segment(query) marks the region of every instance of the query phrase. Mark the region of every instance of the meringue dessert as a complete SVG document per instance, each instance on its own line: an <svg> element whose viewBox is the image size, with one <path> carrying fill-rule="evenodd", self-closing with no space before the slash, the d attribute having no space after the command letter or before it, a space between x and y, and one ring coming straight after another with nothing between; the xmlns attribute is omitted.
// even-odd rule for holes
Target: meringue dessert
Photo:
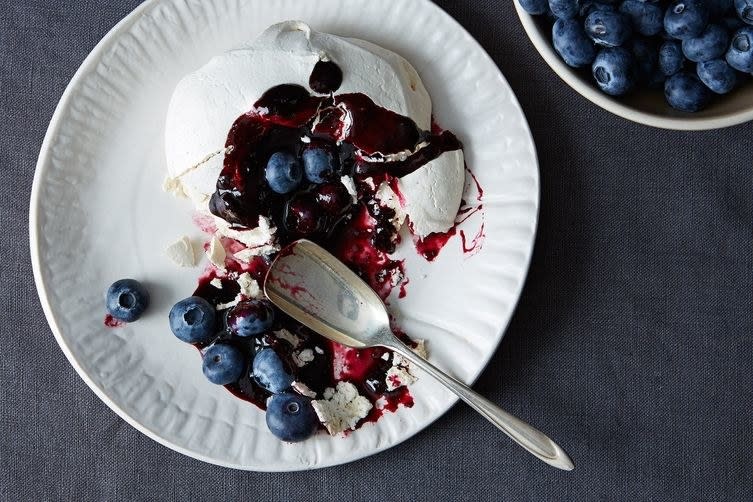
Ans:
<svg viewBox="0 0 753 502"><path fill-rule="evenodd" d="M404 297L406 280L403 262L393 257L402 229L418 240L453 232L466 183L462 145L455 136L432 123L432 101L414 67L399 55L368 42L317 32L301 21L288 21L270 27L253 42L213 58L206 65L182 79L174 91L167 114L165 140L168 175L162 188L174 195L191 199L197 210L196 222L210 235L205 248L209 263L192 298L215 307L216 319L211 333L189 339L204 355L221 345L236 365L228 374L219 355L203 362L205 375L237 396L268 410L267 422L271 431L286 442L303 440L319 427L335 435L378 419L385 412L414 404L407 387L416 379L408 362L381 348L359 350L342 347L305 328L266 302L260 287L269 264L283 247L303 237L323 245L363 278L385 301L397 286ZM424 353L424 343L402 336L416 351ZM174 244L171 254L187 248L185 243ZM181 307L190 313L190 302ZM313 416L319 423L309 427Z"/></svg>

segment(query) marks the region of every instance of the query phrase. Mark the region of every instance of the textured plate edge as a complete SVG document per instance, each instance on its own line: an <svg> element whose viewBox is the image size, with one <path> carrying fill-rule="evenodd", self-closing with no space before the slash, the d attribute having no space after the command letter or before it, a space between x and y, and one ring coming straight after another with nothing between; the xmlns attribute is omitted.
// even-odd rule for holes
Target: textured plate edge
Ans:
<svg viewBox="0 0 753 502"><path fill-rule="evenodd" d="M186 456L211 464L239 470L258 472L296 472L336 466L355 461L384 451L398 445L429 427L460 400L453 396L446 406L440 410L436 418L428 422L409 436L392 443L352 457L310 466L293 466L289 468L269 469L226 462L200 454L166 440L131 416L108 397L106 393L91 379L77 361L64 339L53 315L41 269L39 250L39 198L40 184L50 158L50 146L61 125L61 116L71 100L76 86L95 66L100 57L115 41L116 34L135 23L141 16L164 0L146 0L110 29L84 60L66 87L54 111L42 143L35 169L29 204L29 241L33 275L38 295L45 317L58 344L72 367L97 397L121 418L137 430L158 443ZM510 99L523 115L521 125L525 134L533 147L532 152L535 167L531 173L535 180L535 210L532 225L532 234L520 282L515 291L515 299L511 306L510 315L498 333L495 348L486 355L478 371L471 376L466 383L473 385L487 367L491 359L497 352L517 308L529 272L538 229L540 205L540 175L537 151L526 115L510 85L495 62L479 42L454 18L430 0L419 0L426 9L434 9L465 36L468 40L497 71L496 75L510 91Z"/></svg>
<svg viewBox="0 0 753 502"><path fill-rule="evenodd" d="M571 76L573 72L556 54L548 41L541 33L532 16L525 11L519 4L517 0L513 0L514 5L527 36L539 54L558 77L579 94L604 110L625 119L639 124L662 129L684 131L705 131L721 129L742 124L753 120L753 109L730 114L726 116L714 118L692 117L694 116L673 118L657 114L653 114L637 110L603 94L591 86L585 84L578 78Z"/></svg>

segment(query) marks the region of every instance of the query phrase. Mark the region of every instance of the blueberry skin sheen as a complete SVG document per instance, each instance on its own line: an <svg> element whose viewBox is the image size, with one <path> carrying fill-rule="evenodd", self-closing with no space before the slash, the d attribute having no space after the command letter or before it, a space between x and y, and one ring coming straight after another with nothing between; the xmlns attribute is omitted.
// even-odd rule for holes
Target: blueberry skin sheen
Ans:
<svg viewBox="0 0 753 502"><path fill-rule="evenodd" d="M594 12L615 12L617 8L613 5L608 3L603 3L600 1L591 0L589 1L581 2L580 7L580 17L586 17Z"/></svg>
<svg viewBox="0 0 753 502"><path fill-rule="evenodd" d="M685 59L680 41L668 40L663 43L659 51L659 67L664 75L669 76L676 74L683 68Z"/></svg>
<svg viewBox="0 0 753 502"><path fill-rule="evenodd" d="M555 17L559 19L568 19L575 18L579 13L579 0L548 0L549 7Z"/></svg>
<svg viewBox="0 0 753 502"><path fill-rule="evenodd" d="M735 10L739 18L743 21L748 24L753 25L753 0L734 0L734 6Z"/></svg>
<svg viewBox="0 0 753 502"><path fill-rule="evenodd" d="M532 15L541 15L546 13L549 9L548 0L518 0L521 7L528 13Z"/></svg>
<svg viewBox="0 0 753 502"><path fill-rule="evenodd" d="M133 279L121 279L112 284L108 289L106 296L106 308L109 314L114 318L123 322L133 322L139 319L148 307L150 300L150 296L144 285Z"/></svg>
<svg viewBox="0 0 753 502"><path fill-rule="evenodd" d="M174 335L181 340L188 343L196 343L210 340L215 333L215 323L216 311L213 305L203 298L199 297L189 297L175 304L172 308L169 314L169 321L170 327Z"/></svg>
<svg viewBox="0 0 753 502"><path fill-rule="evenodd" d="M737 83L737 73L724 59L715 59L697 64L697 74L701 81L713 92L719 94L726 94L733 90Z"/></svg>
<svg viewBox="0 0 753 502"><path fill-rule="evenodd" d="M685 56L690 60L694 62L701 62L719 58L726 52L729 42L729 37L727 31L719 25L714 24L710 24L699 37L687 39L682 41L682 49Z"/></svg>
<svg viewBox="0 0 753 502"><path fill-rule="evenodd" d="M709 19L709 13L708 8L702 0L676 0L670 4L666 11L664 19L664 27L667 34L673 38L683 40L699 36L707 26Z"/></svg>
<svg viewBox="0 0 753 502"><path fill-rule="evenodd" d="M284 442L300 442L312 436L316 431L319 425L319 421L309 398L291 393L272 395L267 402L266 421L269 431Z"/></svg>
<svg viewBox="0 0 753 502"><path fill-rule="evenodd" d="M709 102L711 97L711 93L708 88L704 85L696 75L683 72L674 75L666 80L664 92L668 104L678 110L686 112L696 112L702 110Z"/></svg>
<svg viewBox="0 0 753 502"><path fill-rule="evenodd" d="M608 48L601 50L596 57L592 67L592 73L599 88L607 94L615 96L626 94L635 86L635 66L632 54L627 50L620 47Z"/></svg>
<svg viewBox="0 0 753 502"><path fill-rule="evenodd" d="M226 319L226 324L228 329L231 333L240 337L250 337L262 334L271 329L274 323L274 311L271 305L266 300L250 300L241 302L228 311Z"/></svg>
<svg viewBox="0 0 753 502"><path fill-rule="evenodd" d="M746 73L753 73L753 27L746 26L738 30L732 37L731 43L725 57L728 64L737 70Z"/></svg>
<svg viewBox="0 0 753 502"><path fill-rule="evenodd" d="M632 28L629 19L621 13L610 11L593 11L587 17L585 21L585 30L589 37L598 45L609 47L613 47L623 45L630 37L632 33Z"/></svg>
<svg viewBox="0 0 753 502"><path fill-rule="evenodd" d="M282 360L274 350L270 348L266 348L258 352L254 358L252 368L252 374L256 382L263 388L274 394L278 394L290 389L294 379L293 375L286 371L285 365Z"/></svg>
<svg viewBox="0 0 753 502"><path fill-rule="evenodd" d="M302 157L305 175L306 179L312 183L319 184L325 183L335 170L335 160L333 154L328 150L321 148L308 148L303 151Z"/></svg>
<svg viewBox="0 0 753 502"><path fill-rule="evenodd" d="M276 152L269 158L265 171L265 177L270 188L275 192L279 194L286 194L291 192L299 186L303 177L303 170L297 158L289 152Z"/></svg>
<svg viewBox="0 0 753 502"><path fill-rule="evenodd" d="M245 366L245 362L242 352L233 346L225 344L215 344L208 348L203 357L202 368L205 377L211 382L218 385L227 385L236 381L241 377Z"/></svg>
<svg viewBox="0 0 753 502"><path fill-rule="evenodd" d="M620 6L619 10L631 20L632 26L635 32L645 36L652 36L661 32L663 28L664 11L658 4L637 0L625 0Z"/></svg>
<svg viewBox="0 0 753 502"><path fill-rule="evenodd" d="M587 66L592 63L596 55L596 50L591 40L586 34L581 22L574 19L558 19L554 24L552 29L553 43L555 50L568 65L574 67L582 67Z"/></svg>

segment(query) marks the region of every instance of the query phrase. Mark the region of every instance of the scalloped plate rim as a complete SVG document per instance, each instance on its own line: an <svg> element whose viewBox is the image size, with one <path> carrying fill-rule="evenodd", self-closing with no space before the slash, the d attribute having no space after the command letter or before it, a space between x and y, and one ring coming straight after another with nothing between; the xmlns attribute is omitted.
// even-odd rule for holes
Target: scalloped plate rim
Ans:
<svg viewBox="0 0 753 502"><path fill-rule="evenodd" d="M285 468L265 469L258 466L250 467L207 456L169 441L131 416L111 399L89 376L79 363L69 347L52 312L40 260L39 245L39 195L41 183L49 163L50 148L60 129L63 113L73 98L80 82L95 66L105 51L117 40L117 36L126 28L134 24L143 14L165 0L146 0L115 24L95 46L81 64L66 87L54 111L42 143L36 165L30 197L29 226L29 241L33 275L41 306L54 337L67 359L76 372L99 399L121 418L137 430L158 443L172 450L192 458L211 464L238 470L257 472L293 472L330 467L352 462L384 451L397 445L423 431L446 413L460 399L454 396L442 407L435 417L427 421L412 434L366 452L361 452L348 459L340 459L330 462L326 461L310 466L291 465ZM459 22L440 7L429 0L413 0L423 2L422 8L436 9L457 29L464 34L480 55L497 69L497 76L509 90L511 102L522 114L521 127L532 147L532 159L535 165L532 172L536 181L532 231L520 282L515 291L509 316L497 335L491 351L484 355L482 364L466 383L473 384L485 369L498 348L517 307L529 271L538 228L540 205L540 189L537 151L525 114L509 83L491 57L481 45Z"/></svg>

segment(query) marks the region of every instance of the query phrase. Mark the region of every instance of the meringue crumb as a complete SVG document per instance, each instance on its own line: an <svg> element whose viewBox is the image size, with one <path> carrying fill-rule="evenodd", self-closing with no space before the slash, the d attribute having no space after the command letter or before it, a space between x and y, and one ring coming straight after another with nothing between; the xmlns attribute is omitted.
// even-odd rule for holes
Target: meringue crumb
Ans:
<svg viewBox="0 0 753 502"><path fill-rule="evenodd" d="M210 285L218 289L222 289L223 287L222 280L218 278L215 278L210 281Z"/></svg>
<svg viewBox="0 0 753 502"><path fill-rule="evenodd" d="M226 252L219 238L215 234L210 241L209 246L206 252L207 256L209 260L214 266L220 270L225 271L225 264Z"/></svg>
<svg viewBox="0 0 753 502"><path fill-rule="evenodd" d="M240 288L240 294L246 297L251 299L255 299L261 296L261 290L259 284L247 271L238 277L237 282Z"/></svg>
<svg viewBox="0 0 753 502"><path fill-rule="evenodd" d="M318 395L305 384L301 382L294 381L291 386L296 391L300 394L304 396L312 398L316 398Z"/></svg>
<svg viewBox="0 0 753 502"><path fill-rule="evenodd" d="M366 397L359 395L357 388L352 383L340 381L337 385L336 389L328 388L324 391L324 399L311 401L315 412L330 434L334 436L349 429L353 431L359 421L367 416L372 408L372 405Z"/></svg>
<svg viewBox="0 0 753 502"><path fill-rule="evenodd" d="M181 267L196 267L197 262L192 243L188 236L183 236L178 240L171 244L166 248L165 253L172 262Z"/></svg>
<svg viewBox="0 0 753 502"><path fill-rule="evenodd" d="M351 176L345 175L341 177L341 182L346 189L349 194L350 194L354 204L358 203L358 199L356 186L354 180Z"/></svg>

